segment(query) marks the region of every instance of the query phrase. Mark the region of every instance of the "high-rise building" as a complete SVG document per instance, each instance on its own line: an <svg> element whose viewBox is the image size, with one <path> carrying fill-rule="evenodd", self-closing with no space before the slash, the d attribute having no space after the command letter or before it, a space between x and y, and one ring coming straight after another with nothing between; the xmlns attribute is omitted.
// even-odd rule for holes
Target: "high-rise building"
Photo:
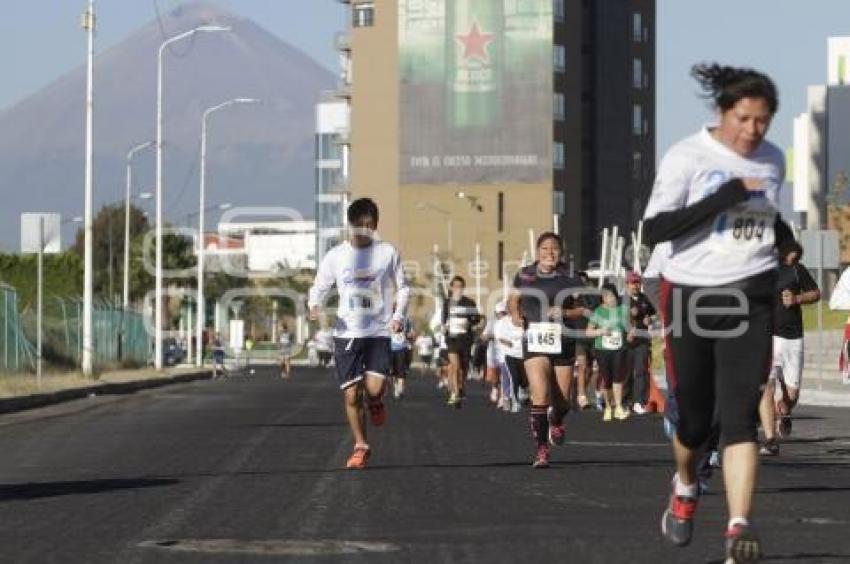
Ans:
<svg viewBox="0 0 850 564"><path fill-rule="evenodd" d="M381 208L380 234L400 247L413 280L426 281L436 244L441 258L473 286L475 246L479 244L483 261L481 285L487 290L499 290L530 248L530 235L553 229L559 232L577 268L599 256L601 228L616 225L626 234L636 227L651 189L655 163L655 0L339 0L351 10L351 31L343 49L345 74L350 80L339 93L351 101L351 197L371 196Z"/></svg>
<svg viewBox="0 0 850 564"><path fill-rule="evenodd" d="M341 241L343 236L345 209L348 196L348 147L349 107L347 101L338 97L333 93L324 93L316 107L316 258L318 264L328 250Z"/></svg>
<svg viewBox="0 0 850 564"><path fill-rule="evenodd" d="M850 87L846 78L848 57L850 57L850 37L829 37L827 43L828 47L826 84L807 86L807 110L794 119L793 179L794 185L794 210L802 213L802 225L809 229L839 228L836 220L841 219L840 230L847 234L842 241L842 262L850 262L850 217L845 212L850 192L850 158L848 154L846 141L850 133Z"/></svg>

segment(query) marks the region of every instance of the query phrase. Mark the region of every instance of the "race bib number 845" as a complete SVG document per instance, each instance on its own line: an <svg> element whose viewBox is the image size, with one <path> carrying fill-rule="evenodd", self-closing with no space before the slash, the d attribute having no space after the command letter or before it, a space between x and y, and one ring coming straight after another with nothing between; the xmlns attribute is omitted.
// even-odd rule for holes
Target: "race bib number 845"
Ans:
<svg viewBox="0 0 850 564"><path fill-rule="evenodd" d="M526 339L528 351L533 353L558 354L561 352L561 324L557 323L530 323L526 332Z"/></svg>

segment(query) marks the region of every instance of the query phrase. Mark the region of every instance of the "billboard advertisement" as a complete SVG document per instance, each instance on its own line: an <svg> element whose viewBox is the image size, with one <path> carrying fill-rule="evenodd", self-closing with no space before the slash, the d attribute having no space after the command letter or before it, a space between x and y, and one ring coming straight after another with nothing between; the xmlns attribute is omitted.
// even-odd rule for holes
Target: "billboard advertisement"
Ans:
<svg viewBox="0 0 850 564"><path fill-rule="evenodd" d="M400 148L400 184L542 182L551 179L551 162L553 95L553 21L551 0L399 0Z"/></svg>

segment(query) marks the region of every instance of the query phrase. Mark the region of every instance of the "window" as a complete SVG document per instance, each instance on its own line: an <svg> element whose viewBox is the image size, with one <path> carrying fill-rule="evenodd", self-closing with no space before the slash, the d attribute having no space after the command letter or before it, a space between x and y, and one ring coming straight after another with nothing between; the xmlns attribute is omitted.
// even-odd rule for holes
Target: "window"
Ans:
<svg viewBox="0 0 850 564"><path fill-rule="evenodd" d="M505 210L504 205L505 203L504 192L499 192L498 194L497 209L498 218L497 216L498 231L501 233L504 229L504 212Z"/></svg>
<svg viewBox="0 0 850 564"><path fill-rule="evenodd" d="M566 48L562 45L554 45L554 68L556 72L565 72L566 68Z"/></svg>
<svg viewBox="0 0 850 564"><path fill-rule="evenodd" d="M354 5L353 10L353 27L370 27L374 25L374 3L362 3Z"/></svg>
<svg viewBox="0 0 850 564"><path fill-rule="evenodd" d="M553 168L559 170L563 170L565 165L565 159L564 144L556 141L553 145Z"/></svg>
<svg viewBox="0 0 850 564"><path fill-rule="evenodd" d="M553 10L554 20L557 22L565 22L565 0L553 0Z"/></svg>
<svg viewBox="0 0 850 564"><path fill-rule="evenodd" d="M643 131L643 125L644 123L642 107L640 104L634 104L633 109L633 131L634 135L642 135Z"/></svg>
<svg viewBox="0 0 850 564"><path fill-rule="evenodd" d="M553 111L554 117L556 121L565 121L565 97L563 93L556 92L554 93L553 106Z"/></svg>
<svg viewBox="0 0 850 564"><path fill-rule="evenodd" d="M634 180L641 180L642 174L643 163L642 154L640 151L635 151L633 154L633 172L632 170Z"/></svg>
<svg viewBox="0 0 850 564"><path fill-rule="evenodd" d="M565 212L565 195L563 191L556 189L553 193L553 213L559 215L563 215Z"/></svg>
<svg viewBox="0 0 850 564"><path fill-rule="evenodd" d="M504 242L500 241L498 243L497 255L498 269L498 279L501 281L504 277Z"/></svg>
<svg viewBox="0 0 850 564"><path fill-rule="evenodd" d="M638 89L642 89L644 86L644 80L642 59L638 58L633 58L633 84L634 88Z"/></svg>
<svg viewBox="0 0 850 564"><path fill-rule="evenodd" d="M645 32L642 19L642 14L639 12L634 12L633 15L633 34L632 32L634 42L641 42L645 41Z"/></svg>

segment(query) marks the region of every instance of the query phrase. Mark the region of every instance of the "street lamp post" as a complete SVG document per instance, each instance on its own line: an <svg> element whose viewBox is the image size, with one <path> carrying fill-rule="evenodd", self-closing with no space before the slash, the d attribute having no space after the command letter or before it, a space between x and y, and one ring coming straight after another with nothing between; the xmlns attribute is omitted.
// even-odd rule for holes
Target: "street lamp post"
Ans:
<svg viewBox="0 0 850 564"><path fill-rule="evenodd" d="M155 325L154 364L156 370L162 370L162 310L163 302L162 271L163 265L162 216L162 148L163 126L162 104L163 76L163 54L166 47L171 44L200 32L208 32L229 31L231 27L211 26L200 26L166 40L161 44L158 53L157 80L157 126L156 149L156 254L155 277Z"/></svg>
<svg viewBox="0 0 850 564"><path fill-rule="evenodd" d="M203 238L204 234L205 219L204 215L206 168L207 122L210 115L217 111L236 104L249 104L258 103L259 100L251 98L236 98L206 109L202 118L200 175L199 210L199 229L197 291L197 304L196 337L198 345L196 359L196 365L201 367L203 362L201 346L205 321L204 273L204 259L205 251Z"/></svg>
<svg viewBox="0 0 850 564"><path fill-rule="evenodd" d="M129 304L129 266L130 244L130 205L132 186L132 160L135 154L153 145L153 142L150 141L133 147L127 154L126 171L125 212L124 254L123 277L123 308L126 310Z"/></svg>
<svg viewBox="0 0 850 564"><path fill-rule="evenodd" d="M81 371L86 378L92 376L93 368L92 310L93 306L93 186L92 172L93 166L93 129L92 124L93 102L93 63L95 20L95 5L94 0L89 0L87 10L83 16L82 26L87 32L87 83L85 128L86 132L85 151L84 224L84 270L83 293L83 336L81 366Z"/></svg>

